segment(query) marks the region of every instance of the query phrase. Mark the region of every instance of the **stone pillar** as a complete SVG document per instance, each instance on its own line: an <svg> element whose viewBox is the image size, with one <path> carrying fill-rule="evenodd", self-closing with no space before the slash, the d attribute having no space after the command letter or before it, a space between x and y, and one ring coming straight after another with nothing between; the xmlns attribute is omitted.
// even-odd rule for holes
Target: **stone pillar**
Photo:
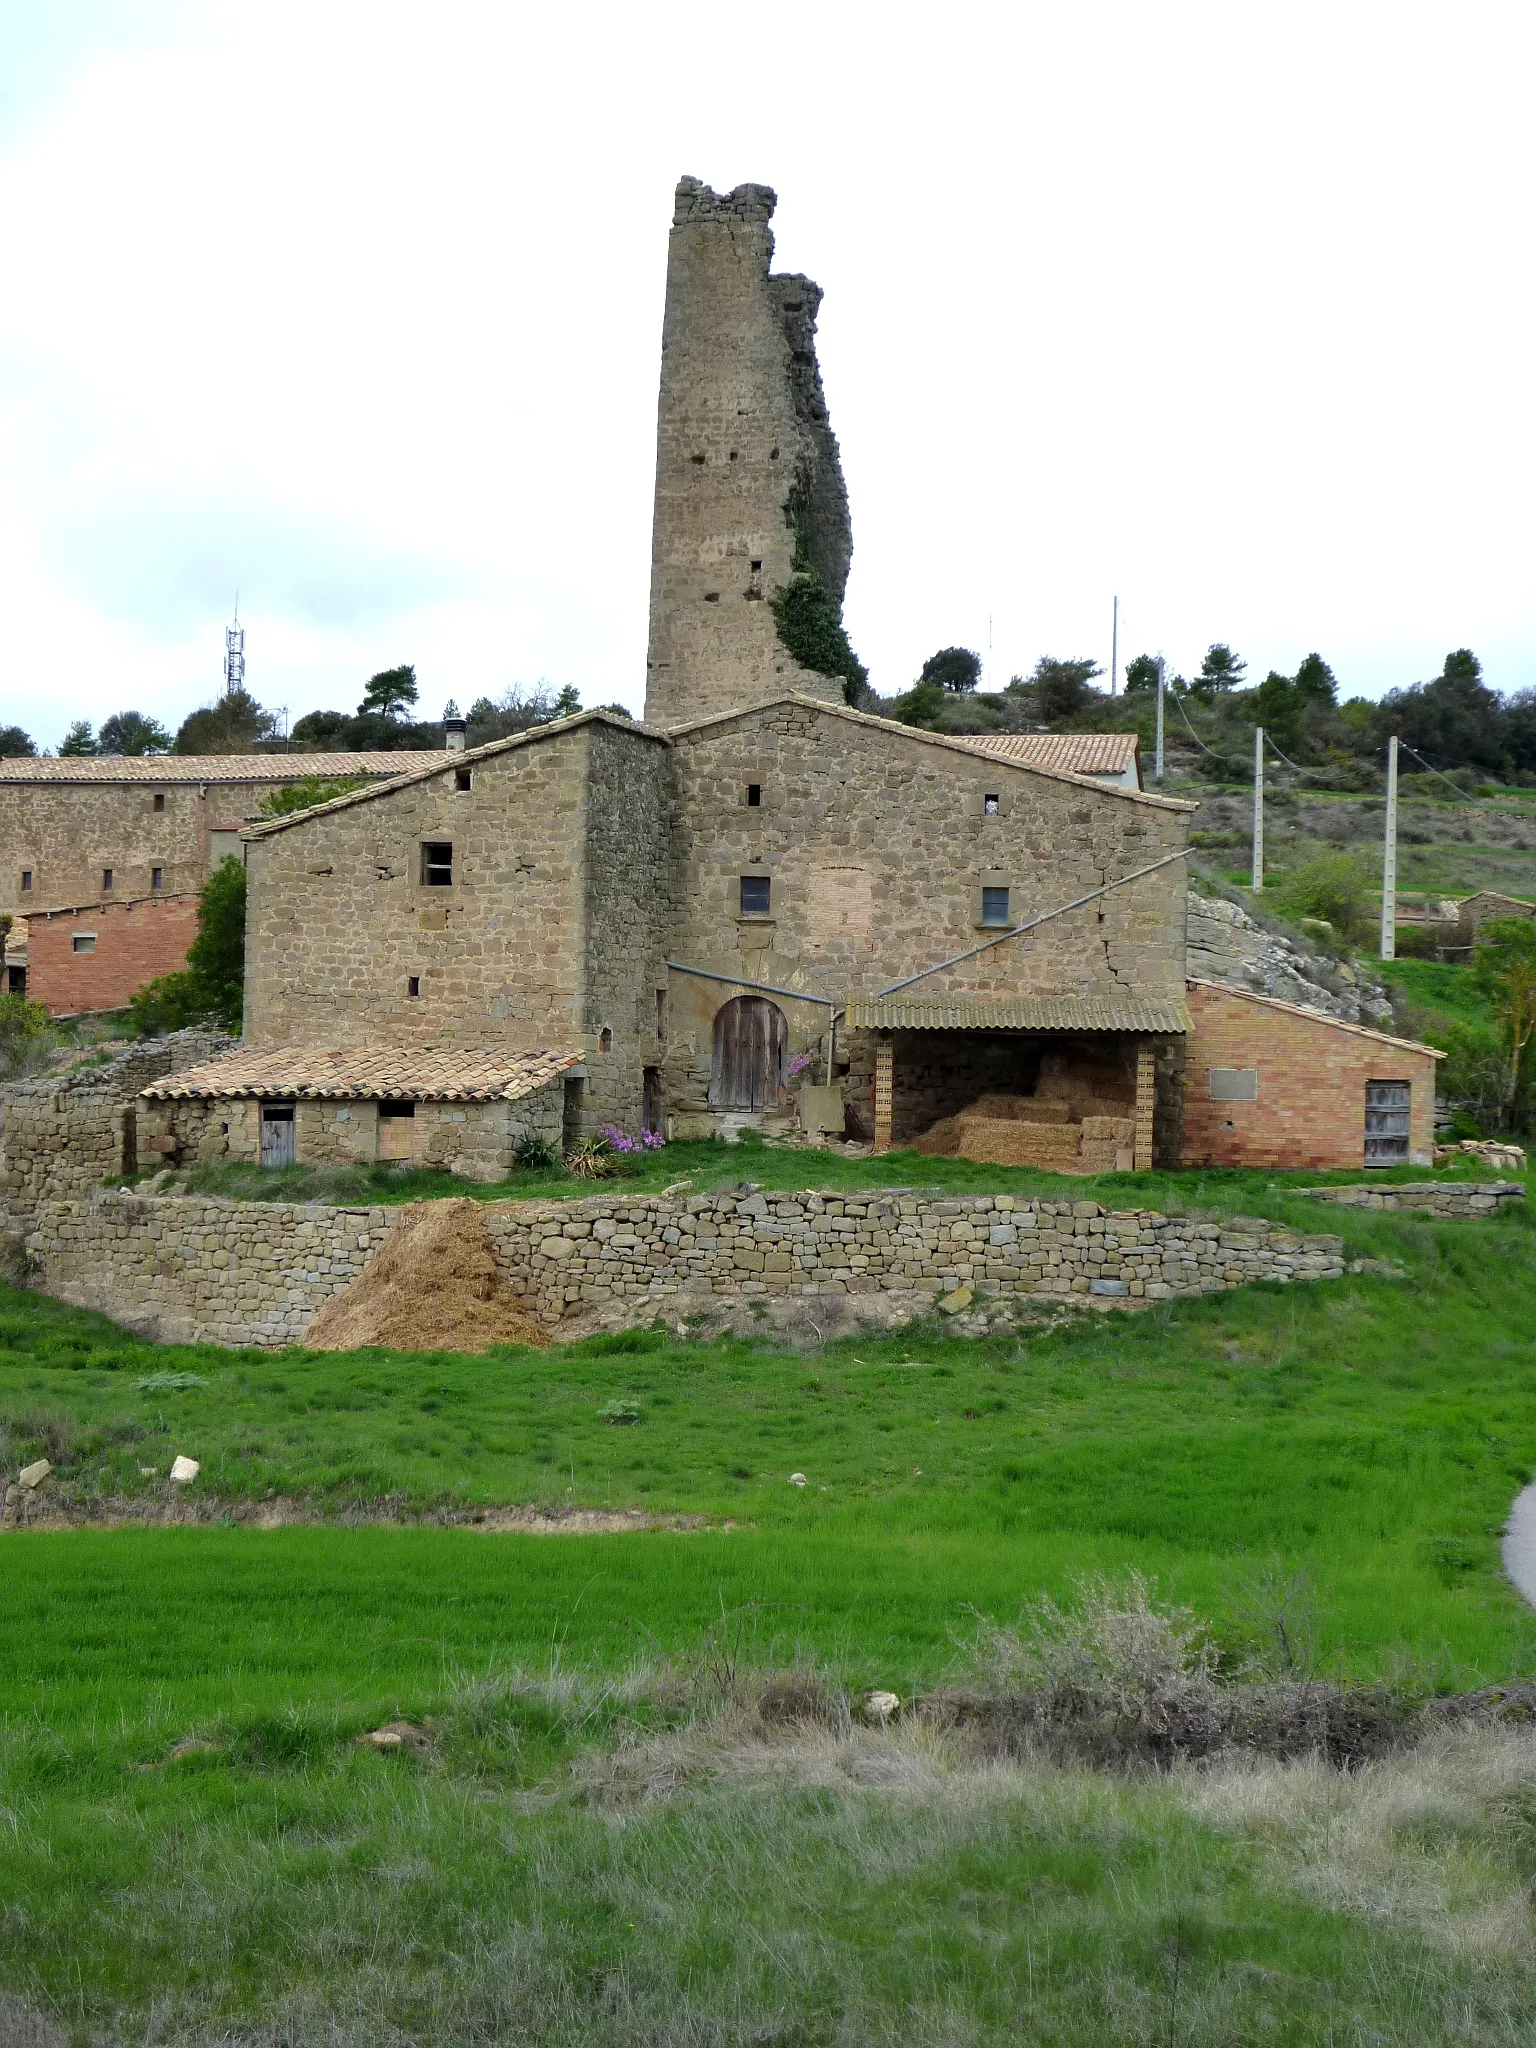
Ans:
<svg viewBox="0 0 1536 2048"><path fill-rule="evenodd" d="M1150 1170L1153 1164L1153 1146L1155 1087L1155 1054L1152 1046L1144 1041L1137 1047L1134 1166L1137 1171Z"/></svg>
<svg viewBox="0 0 1536 2048"><path fill-rule="evenodd" d="M891 1041L887 1039L878 1042L875 1048L874 1093L874 1149L877 1154L890 1151L893 1140L893 1093L894 1049Z"/></svg>

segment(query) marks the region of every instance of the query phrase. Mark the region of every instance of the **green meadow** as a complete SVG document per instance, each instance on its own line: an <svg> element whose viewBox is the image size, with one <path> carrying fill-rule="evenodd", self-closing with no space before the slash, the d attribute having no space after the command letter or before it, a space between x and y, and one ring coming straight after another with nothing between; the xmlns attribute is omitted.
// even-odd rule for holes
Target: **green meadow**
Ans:
<svg viewBox="0 0 1536 2048"><path fill-rule="evenodd" d="M0 1415L7 1471L45 1454L77 1528L0 1535L0 1987L0 2040L95 2043L828 2042L1512 2042L1536 2039L1525 1892L1536 1873L1536 1768L1523 1735L1340 1773L1278 1764L1144 1780L982 1759L919 1726L766 1729L750 1704L767 1673L796 1669L841 1698L878 1685L910 1698L962 1671L979 1614L1009 1623L1044 1592L1070 1606L1084 1576L1140 1573L1208 1619L1225 1669L1264 1662L1279 1609L1306 1617L1309 1671L1435 1694L1533 1672L1536 1629L1499 1570L1498 1539L1511 1497L1536 1471L1536 1291L1527 1218L1464 1224L1304 1205L1279 1177L1205 1195L1342 1235L1375 1269L1314 1286L1260 1286L1124 1315L1042 1311L1012 1331L968 1340L939 1319L822 1344L645 1330L537 1351L321 1354L156 1346L34 1294L0 1294ZM511 1504L690 1517L685 1528L583 1536L483 1533L464 1517ZM178 1451L199 1458L200 1527L142 1527ZM393 1718L426 1730L423 1747L376 1755L354 1739ZM242 1526L262 1502L312 1522Z"/></svg>

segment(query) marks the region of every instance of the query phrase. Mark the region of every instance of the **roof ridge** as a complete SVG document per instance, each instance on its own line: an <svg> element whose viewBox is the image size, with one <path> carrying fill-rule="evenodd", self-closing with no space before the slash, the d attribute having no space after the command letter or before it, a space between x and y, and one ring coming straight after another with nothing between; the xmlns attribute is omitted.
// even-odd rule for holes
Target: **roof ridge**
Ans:
<svg viewBox="0 0 1536 2048"><path fill-rule="evenodd" d="M1337 1017L1328 1012L1237 986L1200 977L1186 976L1188 988L1211 988L1223 993L1300 1016L1309 1021L1319 1022L1341 1030L1440 1059L1447 1058L1447 1053L1423 1043L1398 1037L1375 1028Z"/></svg>
<svg viewBox="0 0 1536 2048"><path fill-rule="evenodd" d="M667 728L669 737L675 740L730 720L748 716L786 703L814 710L828 716L880 730L884 734L913 742L933 745L975 756L968 740L975 737L941 734L794 691L782 691L775 695ZM1194 813L1199 804L1142 790L1119 787L1082 774L994 757L1020 772L1039 775L1117 799L1142 803L1168 811Z"/></svg>
<svg viewBox="0 0 1536 2048"><path fill-rule="evenodd" d="M413 774L408 772L368 788L351 791L322 803L247 827L241 836L247 839L263 838L326 814L374 799L453 768L488 759L569 731L583 725L597 723L670 746L670 734L644 722L623 717L602 707L593 707L564 718L535 725L518 734L435 758L433 764Z"/></svg>

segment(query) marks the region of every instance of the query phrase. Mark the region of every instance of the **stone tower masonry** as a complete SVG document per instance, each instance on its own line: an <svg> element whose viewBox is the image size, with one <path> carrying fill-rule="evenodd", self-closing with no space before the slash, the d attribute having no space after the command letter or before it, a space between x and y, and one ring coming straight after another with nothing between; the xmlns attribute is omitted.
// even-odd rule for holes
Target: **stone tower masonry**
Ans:
<svg viewBox="0 0 1536 2048"><path fill-rule="evenodd" d="M778 639L771 597L793 574L798 537L802 564L814 567L836 603L841 603L852 551L846 492L815 355L815 318L823 293L805 276L770 274L775 193L765 186L745 184L722 196L687 176L679 183L669 247L660 386L646 705L646 722L668 728L793 689L841 703L841 681L803 669Z"/></svg>

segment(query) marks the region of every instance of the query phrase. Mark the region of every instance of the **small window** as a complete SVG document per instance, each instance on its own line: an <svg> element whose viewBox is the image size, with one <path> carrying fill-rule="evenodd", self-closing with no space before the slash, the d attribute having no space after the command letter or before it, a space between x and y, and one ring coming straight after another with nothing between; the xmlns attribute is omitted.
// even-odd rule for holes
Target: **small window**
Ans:
<svg viewBox="0 0 1536 2048"><path fill-rule="evenodd" d="M602 1054L610 1053L612 1049L613 1037L611 1028L605 1026L601 1028L599 1035L599 1049Z"/></svg>
<svg viewBox="0 0 1536 2048"><path fill-rule="evenodd" d="M32 891L33 885L33 872L29 870L22 870L20 880L20 888L23 893Z"/></svg>
<svg viewBox="0 0 1536 2048"><path fill-rule="evenodd" d="M752 559L750 562L750 571L755 576L760 574L762 570L763 564L761 559Z"/></svg>
<svg viewBox="0 0 1536 2048"><path fill-rule="evenodd" d="M761 786L755 783L747 785L746 802L748 807L761 807Z"/></svg>
<svg viewBox="0 0 1536 2048"><path fill-rule="evenodd" d="M420 976L414 975L408 977L407 991L410 998L418 998L420 994Z"/></svg>
<svg viewBox="0 0 1536 2048"><path fill-rule="evenodd" d="M102 869L102 893L112 892L114 885L114 871L111 867Z"/></svg>
<svg viewBox="0 0 1536 2048"><path fill-rule="evenodd" d="M473 776L473 770L466 768L460 768L455 771L454 784L455 791L459 793L466 793L472 790Z"/></svg>
<svg viewBox="0 0 1536 2048"><path fill-rule="evenodd" d="M453 848L450 842L427 842L422 844L421 861L421 881L424 886L447 887L453 885Z"/></svg>
<svg viewBox="0 0 1536 2048"><path fill-rule="evenodd" d="M152 800L152 807L155 812L164 812L166 801L164 793L155 793Z"/></svg>
<svg viewBox="0 0 1536 2048"><path fill-rule="evenodd" d="M1209 1100L1228 1102L1246 1102L1257 1101L1257 1069L1213 1069L1208 1070Z"/></svg>
<svg viewBox="0 0 1536 2048"><path fill-rule="evenodd" d="M718 591L705 592L704 601L707 603L719 603L720 594Z"/></svg>
<svg viewBox="0 0 1536 2048"><path fill-rule="evenodd" d="M162 867L157 866L151 868L151 891L158 891L162 889L164 880L164 871Z"/></svg>
<svg viewBox="0 0 1536 2048"><path fill-rule="evenodd" d="M656 989L656 1035L659 1042L665 1042L667 1037L668 1021L668 990L662 987Z"/></svg>
<svg viewBox="0 0 1536 2048"><path fill-rule="evenodd" d="M983 795L983 816L996 816L1000 814L1000 796L995 793Z"/></svg>
<svg viewBox="0 0 1536 2048"><path fill-rule="evenodd" d="M740 913L742 917L766 916L770 914L771 900L771 879L765 876L742 876L740 880Z"/></svg>
<svg viewBox="0 0 1536 2048"><path fill-rule="evenodd" d="M996 887L986 886L981 890L981 924L988 927L1006 927L1010 924L1009 902L1010 890L1006 887Z"/></svg>
<svg viewBox="0 0 1536 2048"><path fill-rule="evenodd" d="M96 949L97 937L95 933L78 932L74 934L72 938L73 952L77 954L92 954Z"/></svg>

